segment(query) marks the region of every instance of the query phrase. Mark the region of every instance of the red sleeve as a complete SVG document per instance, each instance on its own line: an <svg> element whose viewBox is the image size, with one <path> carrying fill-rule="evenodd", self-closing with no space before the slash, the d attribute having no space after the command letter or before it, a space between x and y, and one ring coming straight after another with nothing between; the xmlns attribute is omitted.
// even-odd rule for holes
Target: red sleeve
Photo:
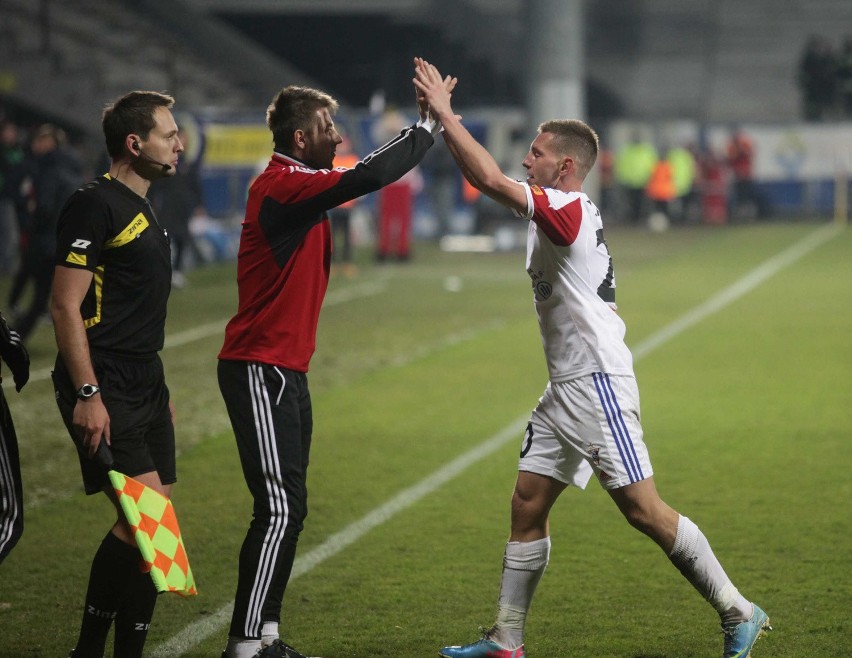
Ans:
<svg viewBox="0 0 852 658"><path fill-rule="evenodd" d="M583 212L579 196L559 208L553 207L550 197L540 188L536 186L531 186L533 205L533 214L532 219L542 230L552 243L558 246L567 246L573 243L578 235L582 220Z"/></svg>

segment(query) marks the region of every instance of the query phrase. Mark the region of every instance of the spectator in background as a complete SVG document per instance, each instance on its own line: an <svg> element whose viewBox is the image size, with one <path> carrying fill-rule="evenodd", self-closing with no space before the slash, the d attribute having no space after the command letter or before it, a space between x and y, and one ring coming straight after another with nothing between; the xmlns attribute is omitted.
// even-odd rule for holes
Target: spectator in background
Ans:
<svg viewBox="0 0 852 658"><path fill-rule="evenodd" d="M0 272L9 273L14 270L14 265L17 259L17 245L20 234L21 195L20 188L24 151L19 141L19 128L13 121L4 120L0 126Z"/></svg>
<svg viewBox="0 0 852 658"><path fill-rule="evenodd" d="M672 220L680 223L685 223L689 214L689 210L694 198L694 185L696 174L696 162L691 150L683 146L675 146L666 153L666 160L670 163L671 167L674 186L675 202L672 208Z"/></svg>
<svg viewBox="0 0 852 658"><path fill-rule="evenodd" d="M842 48L837 61L837 81L839 100L841 115L846 118L852 118L852 34L845 37Z"/></svg>
<svg viewBox="0 0 852 658"><path fill-rule="evenodd" d="M732 131L727 146L726 161L733 177L732 193L729 195L730 211L730 217L764 217L768 214L765 201L758 191L753 179L754 146L751 139L742 129L738 128Z"/></svg>
<svg viewBox="0 0 852 658"><path fill-rule="evenodd" d="M726 223L728 216L727 200L728 196L726 170L723 159L712 148L708 147L702 152L699 162L699 166L701 209L701 218L703 223L717 225Z"/></svg>
<svg viewBox="0 0 852 658"><path fill-rule="evenodd" d="M809 121L818 121L826 118L834 104L836 85L836 60L830 43L822 37L816 36L811 36L801 57L799 67L799 82L802 92L804 118Z"/></svg>
<svg viewBox="0 0 852 658"><path fill-rule="evenodd" d="M428 183L426 190L428 195L436 227L435 232L438 239L449 233L451 228L452 218L456 210L457 191L459 186L459 173L454 161L445 144L440 139L420 165L425 170Z"/></svg>
<svg viewBox="0 0 852 658"><path fill-rule="evenodd" d="M380 263L392 258L402 262L409 260L411 255L411 238L414 204L414 198L423 188L423 177L419 170L419 166L415 166L398 179L383 187L378 194L378 215L376 261ZM404 116L397 110L386 110L375 128L374 140L380 143L390 139L401 132L407 124Z"/></svg>
<svg viewBox="0 0 852 658"><path fill-rule="evenodd" d="M643 218L646 213L645 202L647 185L658 159L657 151L651 143L643 138L639 131L635 131L629 144L616 152L614 168L615 178L618 184L625 189L628 199L628 218L631 223L638 224Z"/></svg>
<svg viewBox="0 0 852 658"><path fill-rule="evenodd" d="M600 191L600 207L601 211L608 215L615 215L617 205L615 197L616 196L615 165L615 157L613 151L602 144L599 152L598 163L598 168Z"/></svg>
<svg viewBox="0 0 852 658"><path fill-rule="evenodd" d="M649 221L651 228L657 230L661 230L668 227L671 214L671 205L676 196L676 191L672 164L664 158L657 161L653 169L646 187L647 196L652 203L653 209Z"/></svg>
<svg viewBox="0 0 852 658"><path fill-rule="evenodd" d="M357 270L353 262L351 221L352 211L357 203L357 199L352 199L329 211L329 216L331 223L333 248L332 253L332 274L337 266L341 266L345 276L350 277L356 274ZM342 142L338 145L334 160L335 168L353 169L359 160L358 155L354 153L351 140L346 135L341 135Z"/></svg>
<svg viewBox="0 0 852 658"><path fill-rule="evenodd" d="M16 309L30 283L34 287L28 308L22 310L15 320L17 331L25 342L41 318L47 314L51 288L56 244L56 227L60 212L67 199L83 182L82 164L67 144L67 139L63 130L51 124L44 124L35 131L31 144L31 153L24 166L28 180L27 219L23 231L24 237L20 263L10 291L9 305Z"/></svg>
<svg viewBox="0 0 852 658"><path fill-rule="evenodd" d="M173 266L172 275L172 286L180 289L186 285L184 270L187 250L193 247L193 239L190 233L190 221L193 216L205 213L200 177L200 162L198 158L191 162L184 158L173 176L160 178L152 183L149 195L149 200L161 225L168 233L171 245ZM189 137L185 129L180 129L178 136L184 147L184 154L189 150Z"/></svg>

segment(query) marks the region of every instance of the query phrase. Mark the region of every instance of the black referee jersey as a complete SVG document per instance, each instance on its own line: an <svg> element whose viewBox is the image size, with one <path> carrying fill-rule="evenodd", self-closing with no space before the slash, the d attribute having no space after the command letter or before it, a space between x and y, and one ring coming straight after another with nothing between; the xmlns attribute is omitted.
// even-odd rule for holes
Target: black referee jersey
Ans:
<svg viewBox="0 0 852 658"><path fill-rule="evenodd" d="M90 348L97 351L132 357L150 356L163 348L167 302L171 287L171 260L168 236L158 223L149 202L118 181L105 174L77 190L64 205L59 218L56 264L60 266L85 269L94 273L93 280L81 307Z"/></svg>

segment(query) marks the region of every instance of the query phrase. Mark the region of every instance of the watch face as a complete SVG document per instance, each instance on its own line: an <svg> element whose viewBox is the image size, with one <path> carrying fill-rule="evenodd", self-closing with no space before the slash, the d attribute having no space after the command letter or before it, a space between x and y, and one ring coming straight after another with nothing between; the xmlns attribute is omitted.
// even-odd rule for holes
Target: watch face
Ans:
<svg viewBox="0 0 852 658"><path fill-rule="evenodd" d="M89 384L84 384L77 392L78 397L85 399L90 398L99 391L99 388L93 385Z"/></svg>

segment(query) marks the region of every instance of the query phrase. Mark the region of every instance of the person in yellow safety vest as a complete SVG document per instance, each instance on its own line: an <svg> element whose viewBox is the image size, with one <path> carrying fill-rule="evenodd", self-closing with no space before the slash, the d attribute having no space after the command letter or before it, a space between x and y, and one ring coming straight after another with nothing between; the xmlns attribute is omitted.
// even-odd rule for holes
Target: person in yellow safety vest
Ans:
<svg viewBox="0 0 852 658"><path fill-rule="evenodd" d="M628 199L628 218L631 223L637 223L643 218L646 187L658 159L658 154L653 144L641 138L639 134L635 133L630 143L625 146L616 153L614 169L615 177L618 184L625 189Z"/></svg>
<svg viewBox="0 0 852 658"><path fill-rule="evenodd" d="M689 207L694 197L693 190L697 169L695 159L688 148L681 146L672 147L667 153L666 160L671 164L677 207L672 209L673 219L682 223L688 217Z"/></svg>

